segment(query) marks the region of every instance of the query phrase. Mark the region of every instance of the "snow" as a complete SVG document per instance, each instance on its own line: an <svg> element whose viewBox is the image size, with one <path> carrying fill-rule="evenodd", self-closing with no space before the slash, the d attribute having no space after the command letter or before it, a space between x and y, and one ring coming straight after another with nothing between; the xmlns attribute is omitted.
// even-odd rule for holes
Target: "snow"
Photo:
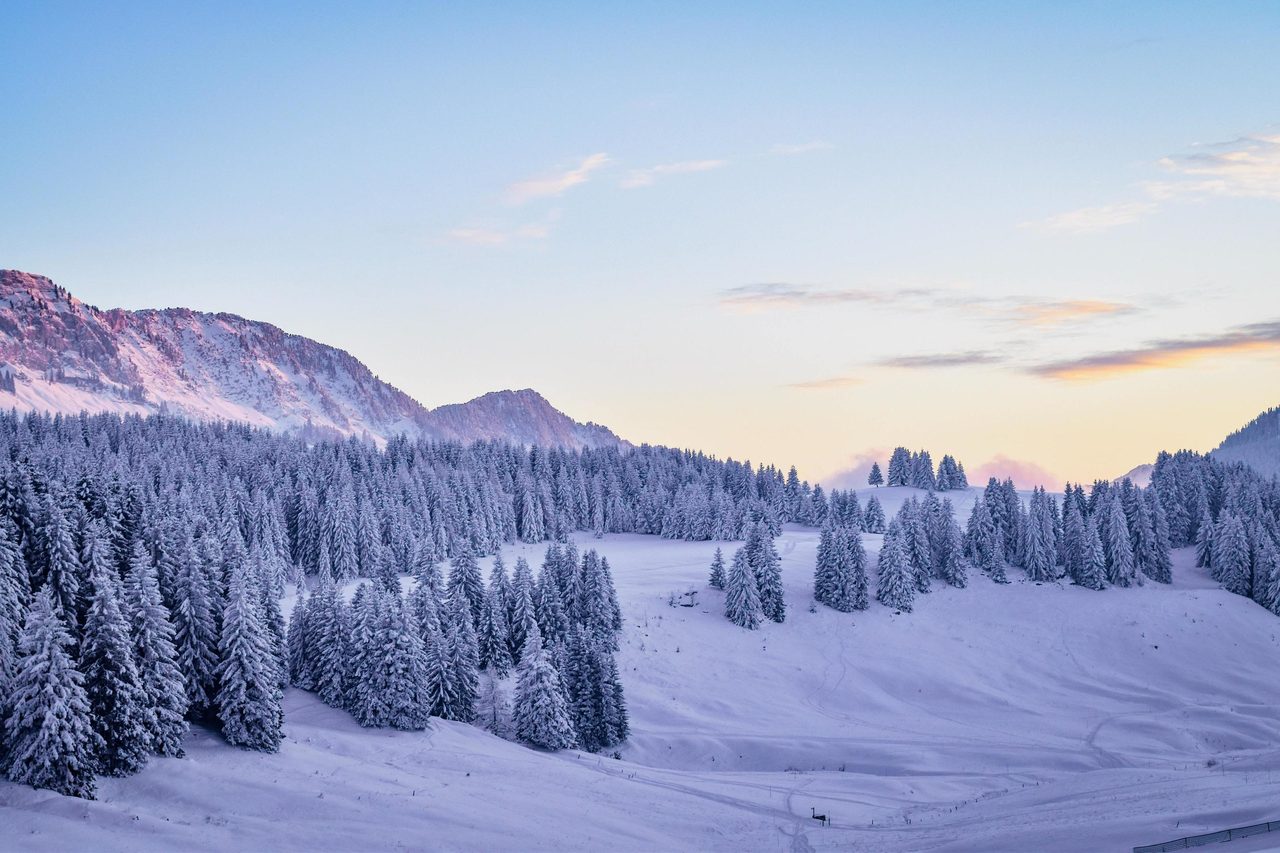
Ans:
<svg viewBox="0 0 1280 853"><path fill-rule="evenodd" d="M999 587L978 574L967 589L940 588L917 598L913 614L897 614L875 603L864 613L808 612L817 531L790 527L778 541L788 605L788 621L745 632L722 618L723 594L706 588L706 574L717 542L684 543L632 535L577 539L608 556L626 619L619 658L634 733L617 759L568 751L552 755L525 749L468 726L437 721L424 733L367 730L299 690L286 695L286 741L279 756L233 750L211 731L194 731L184 760L156 759L136 778L100 780L100 801L80 801L0 783L7 836L27 850L314 849L498 849L737 850L747 849L984 850L1116 850L1279 817L1280 781L1280 621L1249 600L1219 590L1184 550L1175 553L1175 584L1093 592L1061 585L1018 582ZM520 554L540 565L543 547L515 545L503 551L509 568ZM913 490L881 489L878 493L889 515ZM670 607L668 598L697 588L698 607ZM1280 847L1253 839L1230 844L1227 851ZM812 807L833 817L827 829L808 818ZM863 536L873 562L881 536Z"/></svg>

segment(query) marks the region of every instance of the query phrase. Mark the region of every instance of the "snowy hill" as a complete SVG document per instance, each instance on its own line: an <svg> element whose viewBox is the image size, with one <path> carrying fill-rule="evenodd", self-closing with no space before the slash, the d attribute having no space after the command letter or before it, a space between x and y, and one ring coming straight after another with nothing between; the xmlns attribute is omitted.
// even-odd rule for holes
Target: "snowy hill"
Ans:
<svg viewBox="0 0 1280 853"><path fill-rule="evenodd" d="M1228 436L1217 449L1212 452L1213 457L1224 462L1244 462L1266 476L1280 476L1280 406L1265 411L1244 427Z"/></svg>
<svg viewBox="0 0 1280 853"><path fill-rule="evenodd" d="M275 326L229 314L210 314L183 309L103 311L83 303L45 277L5 269L0 272L0 408L24 411L150 413L163 411L199 420L233 420L309 437L359 436L381 441L402 432L417 437L466 441L499 438L526 444L590 447L626 444L605 427L574 422L533 390L492 392L472 401L431 410L378 378L350 353L281 330Z"/></svg>
<svg viewBox="0 0 1280 853"><path fill-rule="evenodd" d="M723 597L705 586L715 544L630 535L577 538L610 558L625 618L619 658L634 731L619 760L572 751L550 754L523 749L468 726L437 721L423 734L364 729L303 691L290 690L286 699L286 742L277 756L235 750L211 732L193 731L184 760L158 759L132 779L100 779L100 800L90 803L0 781L7 836L28 850L367 849L371 838L383 849L865 850L1114 850L1278 816L1280 747L1280 622L1257 604L1219 589L1183 550L1175 554L1175 583L1098 592L1052 583L995 585L979 574L965 590L937 586L906 615L878 605L851 615L809 606L818 532L790 526L778 541L789 611L786 623L743 632L722 617ZM540 562L543 546L513 545L502 550L508 566L520 555ZM670 594L698 589L698 607L671 607ZM915 490L878 490L889 513ZM833 816L833 827L819 827L809 809ZM863 537L873 558L882 537Z"/></svg>

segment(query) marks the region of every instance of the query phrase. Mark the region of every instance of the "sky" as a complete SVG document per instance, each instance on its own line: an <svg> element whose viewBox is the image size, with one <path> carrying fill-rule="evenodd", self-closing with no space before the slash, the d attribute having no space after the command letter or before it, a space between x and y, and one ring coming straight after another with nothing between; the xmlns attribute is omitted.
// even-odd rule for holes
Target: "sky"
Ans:
<svg viewBox="0 0 1280 853"><path fill-rule="evenodd" d="M345 349L429 407L499 389L534 387L574 418L605 423L626 438L799 467L805 478L832 483L898 444L956 455L974 478L1012 473L1023 484L1118 476L1166 447L1206 450L1280 398L1280 3L986 3L108 4L6 3L0 26L0 266L44 274L101 308L184 307L240 313Z"/></svg>

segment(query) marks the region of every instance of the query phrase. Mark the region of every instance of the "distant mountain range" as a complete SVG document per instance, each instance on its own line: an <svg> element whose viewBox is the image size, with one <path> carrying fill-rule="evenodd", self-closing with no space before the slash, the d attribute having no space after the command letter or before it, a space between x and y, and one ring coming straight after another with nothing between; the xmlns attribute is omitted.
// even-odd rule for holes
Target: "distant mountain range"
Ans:
<svg viewBox="0 0 1280 853"><path fill-rule="evenodd" d="M578 448L629 445L605 426L574 421L533 390L495 391L467 402L430 409L380 379L350 353L263 323L224 313L211 314L182 308L131 311L90 307L44 276L0 269L0 408L20 411L150 413L166 412L198 420L232 420L311 438L358 436L381 442L397 434L440 440L502 439L521 444Z"/></svg>
<svg viewBox="0 0 1280 853"><path fill-rule="evenodd" d="M1280 406L1265 411L1244 427L1228 436L1212 453L1213 457L1225 462L1244 462L1266 476L1280 476Z"/></svg>

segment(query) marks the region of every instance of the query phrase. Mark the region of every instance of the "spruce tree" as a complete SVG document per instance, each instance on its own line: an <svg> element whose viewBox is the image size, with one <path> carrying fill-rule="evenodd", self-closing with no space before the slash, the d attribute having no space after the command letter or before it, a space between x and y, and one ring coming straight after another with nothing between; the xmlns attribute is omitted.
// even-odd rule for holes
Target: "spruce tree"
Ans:
<svg viewBox="0 0 1280 853"><path fill-rule="evenodd" d="M530 746L550 750L564 749L572 746L576 741L565 692L559 675L542 646L542 639L535 627L525 640L514 698L513 713L517 738Z"/></svg>
<svg viewBox="0 0 1280 853"><path fill-rule="evenodd" d="M289 684L303 690L314 690L314 681L311 669L314 661L314 653L311 647L310 630L308 613L309 605L309 597L304 597L304 591L299 587L298 597L290 616L286 640L289 678Z"/></svg>
<svg viewBox="0 0 1280 853"><path fill-rule="evenodd" d="M308 599L307 616L308 626L308 648L311 658L309 673L315 691L323 703L336 708L343 708L346 692L346 667L348 655L349 622L346 606L338 596L336 587L332 579L322 577L317 587Z"/></svg>
<svg viewBox="0 0 1280 853"><path fill-rule="evenodd" d="M1130 535L1121 500L1117 497L1109 500L1106 534L1104 543L1107 559L1107 582L1114 586L1128 587L1141 582L1136 572Z"/></svg>
<svg viewBox="0 0 1280 853"><path fill-rule="evenodd" d="M95 757L97 771L105 775L122 776L137 772L144 766L151 748L150 732L154 718L138 674L128 625L119 603L120 583L115 574L114 562L106 552L107 544L97 523L86 529L83 562L88 567L90 603L86 619L78 667L83 675L92 724L98 736L99 749Z"/></svg>
<svg viewBox="0 0 1280 853"><path fill-rule="evenodd" d="M1224 512L1221 516L1212 537L1212 570L1215 578L1228 590L1237 594L1248 595L1251 582L1251 551L1246 530L1238 517L1231 512Z"/></svg>
<svg viewBox="0 0 1280 853"><path fill-rule="evenodd" d="M454 702L443 716L461 722L470 722L474 720L479 686L479 674L477 640L468 603L462 595L451 599L448 632L448 645L454 694Z"/></svg>
<svg viewBox="0 0 1280 853"><path fill-rule="evenodd" d="M263 623L258 591L243 562L233 565L229 579L227 600L223 613L220 643L221 657L217 670L219 685L216 700L224 735L230 744L268 752L277 751L282 739L283 712L281 706L282 695L278 684L279 664L271 659L269 632Z"/></svg>
<svg viewBox="0 0 1280 853"><path fill-rule="evenodd" d="M190 710L198 714L212 708L219 652L218 647L219 631L209 579L189 547L180 566L180 572L175 581L175 605L173 613L179 668L183 674Z"/></svg>
<svg viewBox="0 0 1280 853"><path fill-rule="evenodd" d="M761 613L772 621L780 623L785 621L785 606L781 576L781 560L774 545L773 537L766 526L761 522L754 525L748 536L745 546L747 560L752 569L757 582Z"/></svg>
<svg viewBox="0 0 1280 853"><path fill-rule="evenodd" d="M874 487L878 487L884 484L884 478L878 462L873 462L868 479L868 484Z"/></svg>
<svg viewBox="0 0 1280 853"><path fill-rule="evenodd" d="M1089 589L1100 590L1104 588L1106 583L1106 556L1100 535L1095 520L1091 516L1085 523L1084 545L1079 557L1078 577L1074 578L1077 584Z"/></svg>
<svg viewBox="0 0 1280 853"><path fill-rule="evenodd" d="M738 626L752 630L758 628L763 618L756 579L749 564L744 547L735 552L727 580L725 616L732 622Z"/></svg>
<svg viewBox="0 0 1280 853"><path fill-rule="evenodd" d="M103 743L93 728L82 675L74 666L68 650L73 642L63 623L60 608L56 607L47 585L35 597L20 637L16 672L11 682L5 731L7 749L2 767L6 776L15 782L93 800L95 792L94 768Z"/></svg>
<svg viewBox="0 0 1280 853"><path fill-rule="evenodd" d="M450 599L460 594L464 597L470 611L470 616L473 626L481 621L485 590L479 567L475 557L470 548L465 548L453 557L448 580L447 593Z"/></svg>
<svg viewBox="0 0 1280 853"><path fill-rule="evenodd" d="M905 612L911 612L916 589L915 580L915 573L901 541L902 535L895 523L886 534L878 559L878 571L879 575L876 598L884 605Z"/></svg>
<svg viewBox="0 0 1280 853"><path fill-rule="evenodd" d="M128 577L125 582L125 593L130 609L134 654L140 682L147 696L149 736L152 750L161 756L182 757L184 753L182 746L188 727L185 717L188 705L187 692L179 666L173 628L168 611L163 604L155 566L147 555L140 540L135 539L131 551Z"/></svg>
<svg viewBox="0 0 1280 853"><path fill-rule="evenodd" d="M868 498L863 514L862 529L865 533L884 534L886 521L884 512L878 499L873 495Z"/></svg>
<svg viewBox="0 0 1280 853"><path fill-rule="evenodd" d="M726 577L725 564L723 554L721 549L717 547L711 564L709 580L709 584L712 588L721 590L725 589Z"/></svg>
<svg viewBox="0 0 1280 853"><path fill-rule="evenodd" d="M513 666L510 653L510 633L507 622L507 610L504 602L497 591L492 586L486 596L485 607L478 636L479 652L479 662L481 669L491 670L493 674L499 678L505 678Z"/></svg>

